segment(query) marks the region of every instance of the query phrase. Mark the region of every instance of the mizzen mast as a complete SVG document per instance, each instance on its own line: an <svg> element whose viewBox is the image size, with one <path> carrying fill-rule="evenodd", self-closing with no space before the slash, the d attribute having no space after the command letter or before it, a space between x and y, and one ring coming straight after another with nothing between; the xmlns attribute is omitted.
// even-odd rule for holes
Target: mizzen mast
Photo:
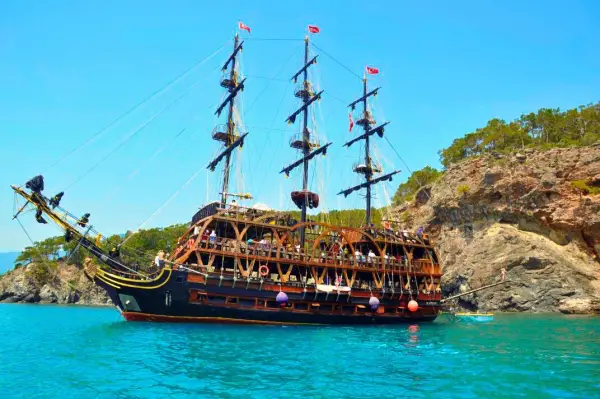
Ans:
<svg viewBox="0 0 600 399"><path fill-rule="evenodd" d="M302 133L293 137L290 142L290 146L302 152L302 158L283 168L279 173L285 173L287 177L292 170L303 164L302 191L295 191L291 193L292 200L301 210L301 222L304 223L307 219L307 208L316 208L319 204L319 198L317 194L308 190L308 185L309 163L314 157L320 154L326 155L327 149L331 144L331 142L322 146L316 141L312 141L311 132L308 127L309 108L315 101L320 100L323 90L316 94L311 83L308 79L308 69L317 62L318 54L309 60L309 37L305 36L305 47L304 66L292 76L292 82L297 83L299 77L302 75L304 81L295 89L295 97L302 99L302 106L290 115L286 120L289 124L293 124L301 113L303 118L302 127ZM303 248L305 241L305 230L303 226L300 230L300 243ZM313 33L318 33L318 28L309 26L309 31Z"/></svg>
<svg viewBox="0 0 600 399"><path fill-rule="evenodd" d="M224 158L223 180L221 194L221 206L225 206L229 195L229 185L231 162L231 156L235 148L243 146L244 140L248 133L240 134L234 120L234 112L236 96L244 89L245 78L239 81L239 76L237 70L237 57L242 49L243 43L239 41L239 36L237 33L234 38L233 52L226 61L222 68L223 73L229 68L229 72L221 80L220 85L227 90L228 94L225 99L219 106L215 112L215 115L220 116L225 107L228 107L227 120L227 125L218 125L213 129L212 138L217 141L223 142L224 148L209 164L207 168L213 172L217 166Z"/></svg>
<svg viewBox="0 0 600 399"><path fill-rule="evenodd" d="M382 172L382 167L372 160L370 152L370 137L375 134L383 138L385 126L390 122L386 122L374 128L370 127L376 124L368 108L368 98L377 95L379 87L368 92L366 73L363 79L363 95L359 98L348 105L353 111L358 103L362 103L363 107L363 113L361 119L357 120L356 124L363 127L364 133L345 143L344 146L349 148L353 144L361 140L365 140L365 146L364 161L356 163L353 167L353 171L364 176L365 182L356 186L340 191L338 195L342 194L346 197L351 193L366 188L366 226L371 225L371 203L372 197L371 188L373 185L383 181L392 180L392 176L400 172L399 170L380 176L376 175ZM371 73L379 73L376 69L366 67Z"/></svg>

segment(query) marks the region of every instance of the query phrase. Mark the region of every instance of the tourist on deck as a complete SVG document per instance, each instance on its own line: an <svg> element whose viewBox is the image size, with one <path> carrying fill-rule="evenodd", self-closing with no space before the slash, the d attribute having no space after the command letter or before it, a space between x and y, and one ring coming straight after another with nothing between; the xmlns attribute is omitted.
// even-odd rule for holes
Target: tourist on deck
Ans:
<svg viewBox="0 0 600 399"><path fill-rule="evenodd" d="M363 262L362 261L363 255L361 251L357 248L356 249L354 253L354 256L357 263Z"/></svg>
<svg viewBox="0 0 600 399"><path fill-rule="evenodd" d="M374 257L375 259L376 255L370 248L367 257L368 255L368 261L369 263L373 263L374 261Z"/></svg>
<svg viewBox="0 0 600 399"><path fill-rule="evenodd" d="M420 239L422 239L424 231L424 228L421 226L417 229L416 234Z"/></svg>
<svg viewBox="0 0 600 399"><path fill-rule="evenodd" d="M259 251L267 251L268 249L268 245L266 240L264 237L259 241L258 246Z"/></svg>
<svg viewBox="0 0 600 399"><path fill-rule="evenodd" d="M210 243L213 248L216 244L216 237L217 237L215 229L214 231L213 229L209 236Z"/></svg>
<svg viewBox="0 0 600 399"><path fill-rule="evenodd" d="M164 251L160 250L155 258L154 262L157 268L161 269L164 265L164 258L165 254Z"/></svg>

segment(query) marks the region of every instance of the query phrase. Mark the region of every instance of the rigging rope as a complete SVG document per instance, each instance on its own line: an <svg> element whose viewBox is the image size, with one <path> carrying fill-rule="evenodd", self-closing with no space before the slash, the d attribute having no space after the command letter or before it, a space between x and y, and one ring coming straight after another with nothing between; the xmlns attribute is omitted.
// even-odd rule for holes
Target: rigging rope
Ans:
<svg viewBox="0 0 600 399"><path fill-rule="evenodd" d="M199 61L182 73L173 79L164 86L157 90L140 102L138 103L115 119L106 126L95 133L78 146L74 148L61 157L45 169L43 170L42 175L77 151L81 149L90 143L120 121L149 101L165 92L179 81L220 52L225 46L224 44L207 57Z"/></svg>
<svg viewBox="0 0 600 399"><path fill-rule="evenodd" d="M362 81L364 79L354 72L348 67L342 63L334 57L329 54L324 50L315 44L311 42L311 45L320 51L325 55L341 66L353 75Z"/></svg>
<svg viewBox="0 0 600 399"><path fill-rule="evenodd" d="M304 39L290 38L247 38L243 40L254 41L304 41Z"/></svg>
<svg viewBox="0 0 600 399"><path fill-rule="evenodd" d="M194 180L201 171L205 169L205 166L203 166L195 172L180 188L175 191L170 198L166 201L151 215L145 220L140 225L134 232L123 240L120 245L121 246L131 238L135 234L140 231L145 224L164 209L182 190Z"/></svg>
<svg viewBox="0 0 600 399"><path fill-rule="evenodd" d="M142 130L157 118L163 114L182 98L197 86L203 79L200 79L191 86L161 110L153 115L140 126L129 133L130 134L108 153L91 167L61 191L65 191L80 181L121 148L130 140L138 134Z"/></svg>
<svg viewBox="0 0 600 399"><path fill-rule="evenodd" d="M289 63L292 58L297 54L297 51L293 51L295 52L292 52L289 58L284 62L276 73L270 78L263 78L269 80L263 89L256 97L248 108L243 114L244 117L249 111L250 111L257 101L260 96L267 90L271 82L272 81L276 80L276 78ZM288 81L290 80L284 79L280 79L283 81Z"/></svg>
<svg viewBox="0 0 600 399"><path fill-rule="evenodd" d="M413 174L412 170L410 168L397 151L386 136L384 136L385 139L388 143L392 149L404 165L409 173ZM415 180L416 180L420 187L420 188L424 186L423 185L415 175ZM426 191L425 193L429 199L430 197L430 196Z"/></svg>

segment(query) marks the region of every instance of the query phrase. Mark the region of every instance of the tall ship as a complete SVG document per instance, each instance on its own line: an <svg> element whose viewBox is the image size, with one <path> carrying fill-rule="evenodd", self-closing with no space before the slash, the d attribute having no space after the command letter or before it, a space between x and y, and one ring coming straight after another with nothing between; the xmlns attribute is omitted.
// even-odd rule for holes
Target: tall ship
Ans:
<svg viewBox="0 0 600 399"><path fill-rule="evenodd" d="M15 219L26 209L34 209L37 222L46 224L48 218L65 231L65 240L74 242L90 254L83 265L86 276L105 291L125 320L132 321L245 323L281 325L325 325L390 324L434 320L440 311L442 270L436 249L426 234L406 231L395 220L385 220L378 226L372 222L372 187L390 179L400 171L386 173L372 157L372 141L382 137L388 122L377 125L369 109L369 101L381 88L369 89L367 75L373 72L369 67L365 72L359 98L349 104L349 109L361 113L354 124L362 130L344 145L350 151L361 145L360 161L351 166L354 172L360 175L362 183L348 188L341 187L339 194L345 197L355 192L363 192L365 199L365 220L360 226L335 225L312 220L306 211L319 207L320 195L309 189L309 172L318 155L325 156L332 142L321 142L308 124L314 104L322 97L323 90L317 91L309 79L309 70L315 67L318 55L312 55L309 36L304 38L304 63L290 79L296 84L294 92L300 106L285 119L288 124L301 124L300 132L289 139L290 148L298 153L295 161L282 168L280 173L289 176L294 169L302 175L297 190L290 193L290 199L300 211L279 211L242 206L236 202L251 196L231 190L230 178L235 154L250 137L242 130L236 106L247 79L240 75L238 58L244 44L236 32L231 53L225 60L220 84L226 95L214 114L227 118L212 131L211 138L221 144L218 155L207 164L208 171L222 170L220 198L203 206L192 217L186 232L179 238L172 254L146 258L147 264L142 268L127 262L126 252L136 252L125 241L109 250L102 245L102 236L91 227L89 213L77 217L61 207L62 192L51 197L44 194L44 179L40 174L27 182L24 187L11 186L25 202L16 212ZM338 182L328 181L330 187Z"/></svg>

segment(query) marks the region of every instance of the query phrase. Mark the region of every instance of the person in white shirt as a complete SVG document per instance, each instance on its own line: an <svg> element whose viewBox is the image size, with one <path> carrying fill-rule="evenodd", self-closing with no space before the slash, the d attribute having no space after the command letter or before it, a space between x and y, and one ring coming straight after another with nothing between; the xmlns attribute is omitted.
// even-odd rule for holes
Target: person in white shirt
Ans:
<svg viewBox="0 0 600 399"><path fill-rule="evenodd" d="M372 263L374 258L376 257L375 253L371 250L369 250L369 252L367 256L368 256L368 262L371 263Z"/></svg>

